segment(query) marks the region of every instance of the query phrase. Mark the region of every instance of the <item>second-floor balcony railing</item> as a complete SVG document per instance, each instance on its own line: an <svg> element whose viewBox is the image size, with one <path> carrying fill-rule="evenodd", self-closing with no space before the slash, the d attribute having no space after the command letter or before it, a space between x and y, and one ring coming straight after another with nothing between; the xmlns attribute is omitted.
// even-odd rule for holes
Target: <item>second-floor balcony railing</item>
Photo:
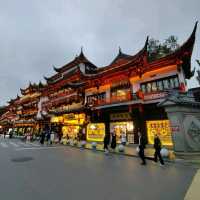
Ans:
<svg viewBox="0 0 200 200"><path fill-rule="evenodd" d="M127 93L124 95L116 96L112 96L109 98L98 99L94 99L92 102L88 103L91 106L97 106L110 104L121 103L121 102L136 101L141 100L146 101L157 100L162 99L166 97L168 93L167 91L163 91L161 92L154 92L142 94L142 95L138 93Z"/></svg>
<svg viewBox="0 0 200 200"><path fill-rule="evenodd" d="M124 102L132 100L132 96L131 93L126 93L128 94L117 96L111 96L111 97L106 99L106 98L95 100L90 104L93 106L102 105L116 103Z"/></svg>

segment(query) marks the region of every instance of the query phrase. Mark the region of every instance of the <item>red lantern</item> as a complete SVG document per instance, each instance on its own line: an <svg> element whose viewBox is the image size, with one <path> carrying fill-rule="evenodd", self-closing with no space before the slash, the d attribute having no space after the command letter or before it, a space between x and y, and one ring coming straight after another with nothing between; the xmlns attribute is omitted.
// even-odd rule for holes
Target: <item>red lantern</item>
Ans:
<svg viewBox="0 0 200 200"><path fill-rule="evenodd" d="M144 95L142 91L140 90L139 89L136 93L137 97L141 99L144 99Z"/></svg>
<svg viewBox="0 0 200 200"><path fill-rule="evenodd" d="M182 84L181 82L179 88L181 92L185 92L186 90L185 85L182 81Z"/></svg>

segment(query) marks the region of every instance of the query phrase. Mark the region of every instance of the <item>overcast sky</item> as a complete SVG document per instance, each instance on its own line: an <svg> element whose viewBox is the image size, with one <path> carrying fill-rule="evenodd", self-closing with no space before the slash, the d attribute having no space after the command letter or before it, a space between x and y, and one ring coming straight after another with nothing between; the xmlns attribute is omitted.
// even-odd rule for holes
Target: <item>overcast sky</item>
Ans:
<svg viewBox="0 0 200 200"><path fill-rule="evenodd" d="M142 0L138 1L132 0L44 0L0 0L0 100L0 105L4 104L11 98L13 98L20 93L19 87L24 88L28 85L29 81L36 82L43 81L43 75L49 76L54 73L52 66L60 67L73 59L79 53L82 45L85 54L93 63L100 67L109 64L118 52L118 47L121 46L123 52L129 54L134 54L143 47L147 35L162 41L170 35L174 35L178 36L180 44L184 42L191 33L196 20L200 19L200 0ZM199 50L200 46L200 28L198 28L196 36L196 42L192 59L192 67L196 66L195 59L200 59L200 54ZM187 82L190 87L194 87L198 85L195 78Z"/></svg>

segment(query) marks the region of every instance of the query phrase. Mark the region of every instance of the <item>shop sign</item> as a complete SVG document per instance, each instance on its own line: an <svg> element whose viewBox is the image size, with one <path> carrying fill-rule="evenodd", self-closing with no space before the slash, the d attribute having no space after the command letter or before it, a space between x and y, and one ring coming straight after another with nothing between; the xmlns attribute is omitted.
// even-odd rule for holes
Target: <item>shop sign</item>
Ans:
<svg viewBox="0 0 200 200"><path fill-rule="evenodd" d="M83 107L82 103L73 103L72 105L68 105L68 110L74 110L81 109Z"/></svg>
<svg viewBox="0 0 200 200"><path fill-rule="evenodd" d="M168 94L165 92L160 92L158 93L144 94L144 100L151 100L163 98Z"/></svg>
<svg viewBox="0 0 200 200"><path fill-rule="evenodd" d="M63 121L63 117L61 116L55 116L51 118L51 123L62 123Z"/></svg>
<svg viewBox="0 0 200 200"><path fill-rule="evenodd" d="M173 133L178 132L180 131L180 127L177 125L173 125L175 126L171 126L171 130Z"/></svg>
<svg viewBox="0 0 200 200"><path fill-rule="evenodd" d="M66 137L68 134L69 138L71 138L75 139L77 136L79 132L80 126L73 125L69 125L67 126L63 126L62 129L63 137Z"/></svg>
<svg viewBox="0 0 200 200"><path fill-rule="evenodd" d="M73 113L68 114L62 115L64 116L64 120L71 120L75 119L75 114Z"/></svg>
<svg viewBox="0 0 200 200"><path fill-rule="evenodd" d="M112 121L116 121L127 120L125 121L130 120L132 119L130 113L126 112L124 113L114 113L110 114L110 120Z"/></svg>
<svg viewBox="0 0 200 200"><path fill-rule="evenodd" d="M85 114L83 113L79 114L69 113L71 114L67 114L63 115L65 125L66 124L72 124L76 125L74 124L78 125L79 123L79 125L84 123L85 121Z"/></svg>
<svg viewBox="0 0 200 200"><path fill-rule="evenodd" d="M148 138L149 144L154 144L154 137L156 133L158 135L160 139L162 144L165 145L172 145L172 136L170 124L169 120L154 120L152 121L146 121L147 131Z"/></svg>
<svg viewBox="0 0 200 200"><path fill-rule="evenodd" d="M91 123L87 125L87 140L90 141L103 142L105 134L105 124L103 123Z"/></svg>

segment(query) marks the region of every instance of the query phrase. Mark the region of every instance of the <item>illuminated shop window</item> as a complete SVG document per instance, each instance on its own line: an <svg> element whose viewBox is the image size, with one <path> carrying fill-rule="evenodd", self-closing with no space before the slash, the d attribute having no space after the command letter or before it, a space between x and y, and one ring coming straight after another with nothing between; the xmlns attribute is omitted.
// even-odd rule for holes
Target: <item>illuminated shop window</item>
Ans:
<svg viewBox="0 0 200 200"><path fill-rule="evenodd" d="M126 138L129 143L134 143L133 130L134 132L134 125L132 121L126 121L122 122L111 122L110 125L110 133L115 132L116 136L116 139L119 144L121 141L121 136L124 132L126 134Z"/></svg>
<svg viewBox="0 0 200 200"><path fill-rule="evenodd" d="M128 91L126 90L117 90L116 95L117 96L125 96L126 95Z"/></svg>
<svg viewBox="0 0 200 200"><path fill-rule="evenodd" d="M148 83L147 86L147 92L151 92L151 83Z"/></svg>
<svg viewBox="0 0 200 200"><path fill-rule="evenodd" d="M157 87L156 82L152 82L152 92L153 92L157 91Z"/></svg>

